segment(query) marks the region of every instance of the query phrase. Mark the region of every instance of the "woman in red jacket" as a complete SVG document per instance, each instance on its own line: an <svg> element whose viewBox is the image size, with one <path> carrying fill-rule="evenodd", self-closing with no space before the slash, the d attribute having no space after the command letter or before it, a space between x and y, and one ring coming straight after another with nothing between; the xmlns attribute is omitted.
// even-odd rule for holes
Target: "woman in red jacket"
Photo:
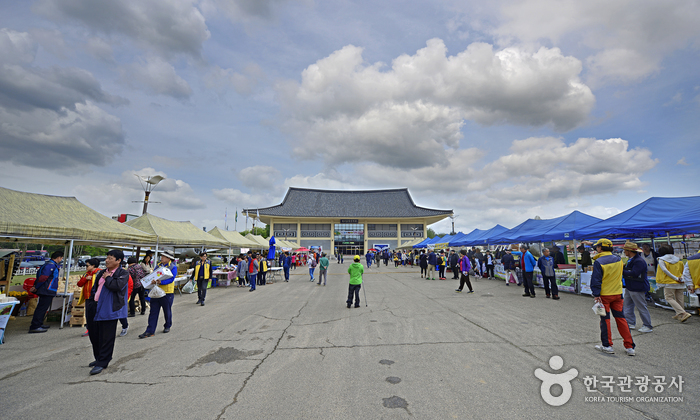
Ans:
<svg viewBox="0 0 700 420"><path fill-rule="evenodd" d="M89 300L91 290L95 276L99 271L99 267L100 261L96 258L91 258L86 261L86 272L77 283L77 287L82 287L81 295L79 300L79 304L83 304L88 298ZM83 337L88 336L88 329L82 335Z"/></svg>

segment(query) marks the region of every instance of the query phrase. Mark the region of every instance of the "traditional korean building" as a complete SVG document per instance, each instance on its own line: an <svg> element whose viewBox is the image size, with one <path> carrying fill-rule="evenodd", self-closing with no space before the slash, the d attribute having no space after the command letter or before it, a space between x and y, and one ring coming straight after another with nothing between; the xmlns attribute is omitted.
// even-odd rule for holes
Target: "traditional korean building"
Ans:
<svg viewBox="0 0 700 420"><path fill-rule="evenodd" d="M415 204L407 188L378 190L323 190L291 187L287 192L281 204L269 207L244 209L250 215L259 215L261 221L271 226L270 232L277 238L288 240L304 247L321 246L324 251L331 253L341 252L346 255L355 254L363 255L369 248L384 248L395 249L418 238L426 238L427 226L451 216L454 211L425 208Z"/></svg>

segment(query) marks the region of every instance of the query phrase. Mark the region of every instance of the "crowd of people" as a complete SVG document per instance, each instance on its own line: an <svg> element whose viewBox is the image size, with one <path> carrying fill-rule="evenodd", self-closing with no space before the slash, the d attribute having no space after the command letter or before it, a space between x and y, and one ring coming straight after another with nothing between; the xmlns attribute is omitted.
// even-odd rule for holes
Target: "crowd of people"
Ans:
<svg viewBox="0 0 700 420"><path fill-rule="evenodd" d="M628 240L622 248L626 262L614 250L612 241L602 238L592 245L593 255L584 247L578 250L586 253L580 261L593 266L590 285L594 301L603 307L605 315L600 316L601 344L594 347L601 352L614 353L610 320L612 314L627 354L634 357L636 347L630 332L636 328L636 310L642 322L639 332L647 333L654 332L648 306L650 288L648 276L655 275L657 287L664 289L664 298L675 312L674 319L683 324L692 316L684 308L684 292L700 293L700 251L683 261L675 255L671 245L663 245L656 251L646 244L641 248ZM135 256L126 260L122 250L112 250L107 253L105 268L101 269L99 259L88 259L86 272L79 281L81 303L85 303L87 330L83 335L89 336L95 360L90 365L92 375L102 373L112 359L118 321L122 327L121 336L128 335L128 317L135 317L137 297L141 316L150 307L146 331L138 336L142 339L155 336L161 310L164 316L163 333L170 333L177 267L172 251L162 251L157 265L153 266L151 251L139 262ZM477 248L456 250L369 251L365 256L366 268L393 260L396 266L420 266L420 278L435 280L435 271L439 280L446 280L446 267L450 267L454 279L461 280L456 292L461 293L466 285L469 293L474 293L471 276L495 279L494 269L497 259L503 264L507 285L515 283L524 287L523 297L536 298L533 277L536 266L542 274L545 297L559 300L555 269L566 261L558 248L545 249L539 258L534 258L527 245L521 244L517 250L506 246L493 252ZM39 269L36 280L29 291L40 297L28 333L45 333L50 326L44 325L44 318L58 287L59 269L64 253L56 250L45 265ZM301 255L282 251L276 261L283 269L285 283L290 279L290 268L303 265L308 266L310 282L325 286L330 261L324 252L311 252ZM248 286L251 293L259 285L264 287L272 261L257 253L250 251L236 257L230 266L237 271L238 287ZM192 261L190 280L197 283L197 305L205 306L208 282L213 278L213 265L205 251ZM359 307L364 268L357 254L348 268L349 282L347 308ZM161 267L169 269L173 276L154 281L163 294L146 299L146 290L142 282L145 276ZM336 255L338 263L342 263L342 255ZM314 275L318 267L318 280Z"/></svg>

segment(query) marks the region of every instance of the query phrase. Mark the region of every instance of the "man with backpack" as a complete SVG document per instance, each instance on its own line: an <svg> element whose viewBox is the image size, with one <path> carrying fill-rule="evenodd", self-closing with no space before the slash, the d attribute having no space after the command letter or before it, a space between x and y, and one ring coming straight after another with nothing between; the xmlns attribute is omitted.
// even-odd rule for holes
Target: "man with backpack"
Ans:
<svg viewBox="0 0 700 420"><path fill-rule="evenodd" d="M43 324L44 319L48 310L51 306L53 298L56 296L58 285L60 265L63 260L64 255L63 251L55 251L51 256L51 260L47 262L38 270L34 286L28 291L39 296L38 303L33 316L28 333L43 333L47 331L49 327Z"/></svg>

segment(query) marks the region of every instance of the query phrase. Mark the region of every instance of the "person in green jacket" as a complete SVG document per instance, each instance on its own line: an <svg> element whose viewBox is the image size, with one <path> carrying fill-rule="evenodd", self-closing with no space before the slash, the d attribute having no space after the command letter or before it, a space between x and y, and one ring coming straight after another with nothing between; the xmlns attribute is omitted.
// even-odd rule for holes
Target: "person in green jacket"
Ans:
<svg viewBox="0 0 700 420"><path fill-rule="evenodd" d="M319 262L319 272L318 285L321 285L322 281L324 286L326 285L327 276L327 272L329 265L329 261L327 257L326 258L326 253L322 253Z"/></svg>
<svg viewBox="0 0 700 420"><path fill-rule="evenodd" d="M355 308L360 307L360 297L359 293L361 288L362 281L362 277L364 272L364 268L360 262L360 256L356 255L354 258L354 262L349 266L348 271L349 276L350 274L349 287L348 298L346 302L347 304L347 308L351 308L351 306L353 299L353 294L355 299Z"/></svg>

